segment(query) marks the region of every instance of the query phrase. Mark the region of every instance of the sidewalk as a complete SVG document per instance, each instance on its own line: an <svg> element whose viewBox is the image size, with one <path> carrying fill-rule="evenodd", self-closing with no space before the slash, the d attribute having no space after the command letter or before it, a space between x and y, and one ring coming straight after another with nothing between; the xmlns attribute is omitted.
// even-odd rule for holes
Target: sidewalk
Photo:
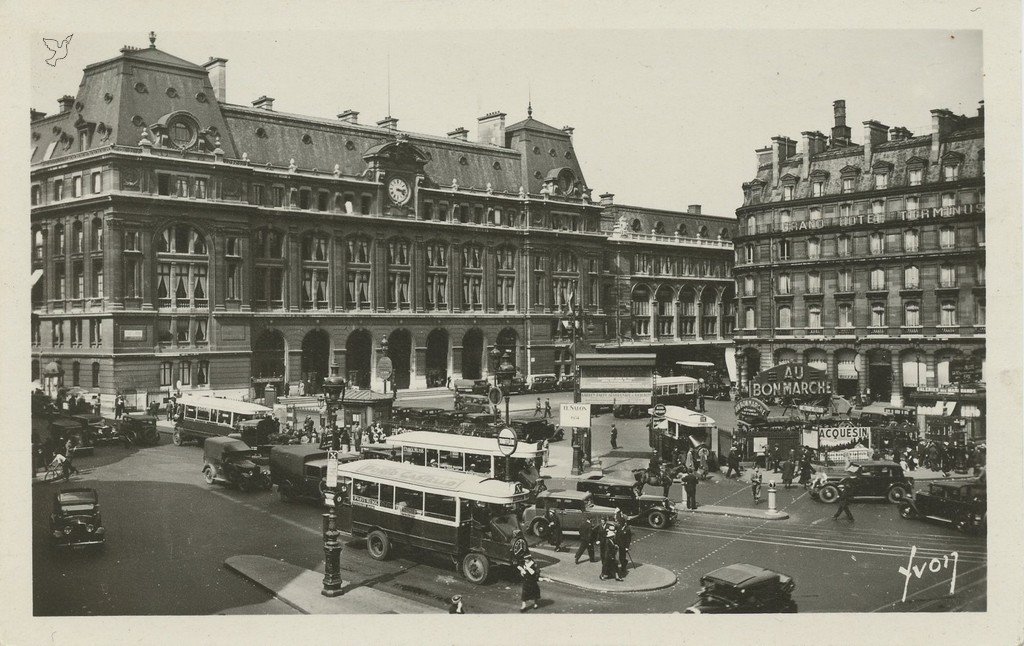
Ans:
<svg viewBox="0 0 1024 646"><path fill-rule="evenodd" d="M344 593L340 597L331 598L321 595L323 574L263 556L249 555L240 555L226 559L225 566L267 590L283 602L305 614L413 614L444 613L443 608L437 608L385 592L346 581L341 582Z"/></svg>
<svg viewBox="0 0 1024 646"><path fill-rule="evenodd" d="M584 589L600 592L646 592L670 587L678 581L674 573L662 567L647 563L630 563L627 573L622 582L612 579L600 580L601 566L600 562L589 562L584 554L583 559L578 565L574 563L575 547L568 552L555 552L549 549L531 545L530 550L543 557L541 575L557 582ZM555 561L555 564L547 564L548 560Z"/></svg>

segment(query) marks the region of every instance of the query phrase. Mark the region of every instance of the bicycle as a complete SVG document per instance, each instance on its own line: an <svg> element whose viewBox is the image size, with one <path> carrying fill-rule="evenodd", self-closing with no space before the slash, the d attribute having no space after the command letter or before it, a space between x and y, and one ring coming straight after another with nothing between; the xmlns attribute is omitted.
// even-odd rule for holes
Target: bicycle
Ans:
<svg viewBox="0 0 1024 646"><path fill-rule="evenodd" d="M63 457L58 455L51 462L48 466L43 478L43 482L54 482L63 479L68 480L70 477L70 469L65 467L66 459L57 459Z"/></svg>

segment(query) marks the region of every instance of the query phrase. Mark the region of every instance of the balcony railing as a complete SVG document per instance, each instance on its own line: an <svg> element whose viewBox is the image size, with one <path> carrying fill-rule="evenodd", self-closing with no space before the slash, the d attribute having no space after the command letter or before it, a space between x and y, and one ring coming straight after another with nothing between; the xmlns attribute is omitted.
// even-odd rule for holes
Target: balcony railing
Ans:
<svg viewBox="0 0 1024 646"><path fill-rule="evenodd" d="M635 240L645 242L652 242L685 246L720 248L732 250L734 246L732 240L716 239L645 233L628 231L613 231L609 237L616 240Z"/></svg>

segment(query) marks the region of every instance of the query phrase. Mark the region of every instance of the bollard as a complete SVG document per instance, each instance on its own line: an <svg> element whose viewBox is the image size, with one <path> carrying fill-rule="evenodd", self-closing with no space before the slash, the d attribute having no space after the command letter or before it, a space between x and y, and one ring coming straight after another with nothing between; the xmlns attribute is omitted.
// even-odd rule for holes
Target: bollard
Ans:
<svg viewBox="0 0 1024 646"><path fill-rule="evenodd" d="M768 494L768 513L777 513L776 500L776 488L774 482L770 482L767 492Z"/></svg>

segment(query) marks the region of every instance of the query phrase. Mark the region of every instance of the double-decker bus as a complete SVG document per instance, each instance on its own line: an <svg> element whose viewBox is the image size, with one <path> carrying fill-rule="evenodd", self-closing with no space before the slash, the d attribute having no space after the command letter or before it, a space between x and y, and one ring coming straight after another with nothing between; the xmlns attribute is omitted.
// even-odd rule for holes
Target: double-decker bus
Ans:
<svg viewBox="0 0 1024 646"><path fill-rule="evenodd" d="M528 494L521 486L473 473L464 473L382 460L360 460L338 466L339 494L336 499L340 530L365 539L369 555L376 560L386 560L391 555L394 545L399 544L418 550L426 550L450 556L468 580L478 585L486 581L493 566L511 564L528 549L515 510L517 506L525 502Z"/></svg>

